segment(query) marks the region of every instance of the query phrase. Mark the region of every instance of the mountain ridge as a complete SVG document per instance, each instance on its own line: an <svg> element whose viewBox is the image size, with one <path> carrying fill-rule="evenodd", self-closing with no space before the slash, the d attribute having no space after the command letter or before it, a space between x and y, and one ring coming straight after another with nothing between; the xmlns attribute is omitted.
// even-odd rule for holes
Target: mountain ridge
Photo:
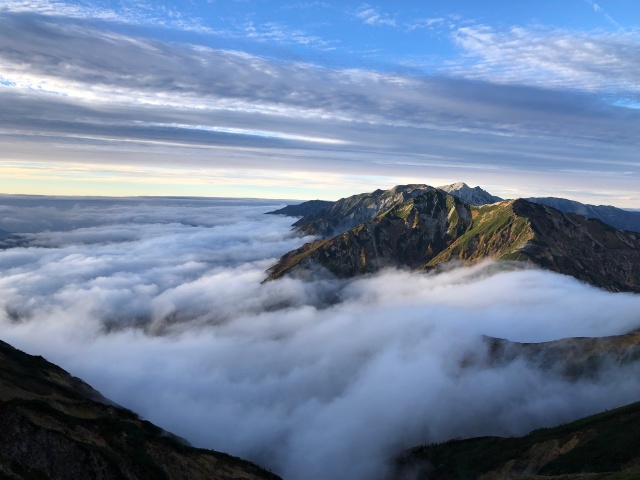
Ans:
<svg viewBox="0 0 640 480"><path fill-rule="evenodd" d="M419 190L417 195L404 202L395 202L390 209L355 227L331 238L308 243L286 254L268 270L267 280L273 280L293 271L311 268L313 264L320 265L340 277L349 277L374 272L388 266L427 270L452 260L459 260L468 263L486 259L525 261L555 272L570 275L599 287L614 291L640 291L640 234L618 230L600 221L569 213L565 214L551 207L522 199L510 200L483 206L473 206L441 190L431 187Z"/></svg>
<svg viewBox="0 0 640 480"><path fill-rule="evenodd" d="M528 200L555 208L566 213L573 213L584 216L588 218L595 218L617 229L640 232L640 212L629 211L608 205L596 205L586 204L572 200L555 197L530 197Z"/></svg>
<svg viewBox="0 0 640 480"><path fill-rule="evenodd" d="M587 217L597 219L617 229L640 232L640 209L623 209L608 205L594 205L557 197L529 197L525 200L546 205L566 213L573 213ZM267 214L278 214L299 217L303 217L314 214L321 218L326 217L325 222L332 222L331 217L340 216L340 211L332 213L328 210L338 202L368 195L366 192L334 201L312 200L293 205L289 205L276 211L267 212ZM471 188L464 181L436 187L473 205L478 206L504 201L502 198L495 196L478 186ZM337 232L311 228L302 218L298 225L294 225L294 229L304 234L319 235L326 237L333 235ZM360 219L370 219L378 213L373 211L374 215L368 217L364 214L360 215ZM333 218L334 223L341 220ZM417 184L426 187L430 187L425 184ZM380 189L375 192L385 192Z"/></svg>
<svg viewBox="0 0 640 480"><path fill-rule="evenodd" d="M457 197L466 202L473 205L478 206L504 201L503 198L495 196L478 186L472 188L462 181L448 185L438 186L437 188Z"/></svg>

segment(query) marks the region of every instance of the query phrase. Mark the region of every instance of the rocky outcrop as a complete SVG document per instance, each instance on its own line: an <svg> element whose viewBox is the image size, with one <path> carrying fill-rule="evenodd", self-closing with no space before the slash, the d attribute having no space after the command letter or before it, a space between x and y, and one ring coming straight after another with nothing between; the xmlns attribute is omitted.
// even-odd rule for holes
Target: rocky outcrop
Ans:
<svg viewBox="0 0 640 480"><path fill-rule="evenodd" d="M27 355L0 341L0 462L0 478L22 479L43 478L70 479L157 479L276 480L278 477L249 462L218 452L190 447L183 441L129 411L110 402L88 385L40 357Z"/></svg>
<svg viewBox="0 0 640 480"><path fill-rule="evenodd" d="M347 231L381 214L395 206L419 195L432 188L427 185L418 184L414 185L401 185L388 190L377 190L373 192L356 195L341 199L313 214L306 216L293 224L294 228L301 233L326 237L330 237Z"/></svg>
<svg viewBox="0 0 640 480"><path fill-rule="evenodd" d="M457 197L463 201L475 206L479 206L503 201L503 199L493 195L478 186L472 188L462 182L451 184L437 187L437 188Z"/></svg>
<svg viewBox="0 0 640 480"><path fill-rule="evenodd" d="M293 216L306 215L294 224L294 228L301 233L325 237L331 237L349 230L372 219L399 204L407 201L433 188L425 184L398 185L388 190L380 190L347 197L320 207L319 201L305 202L297 206L293 205L270 213L285 213ZM471 188L462 182L454 184L438 187L438 189L472 205L482 205L501 201L500 197L495 197L479 187ZM311 209L312 213L301 213L306 209Z"/></svg>

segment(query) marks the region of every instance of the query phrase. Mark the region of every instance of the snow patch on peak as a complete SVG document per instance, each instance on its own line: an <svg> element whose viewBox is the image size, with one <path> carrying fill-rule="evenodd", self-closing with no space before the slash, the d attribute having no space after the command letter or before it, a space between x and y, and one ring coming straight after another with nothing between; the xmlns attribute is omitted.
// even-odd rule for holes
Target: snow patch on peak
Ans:
<svg viewBox="0 0 640 480"><path fill-rule="evenodd" d="M499 202L503 200L502 198L492 195L478 186L471 188L464 181L438 187L437 188L457 197L466 202L477 206Z"/></svg>

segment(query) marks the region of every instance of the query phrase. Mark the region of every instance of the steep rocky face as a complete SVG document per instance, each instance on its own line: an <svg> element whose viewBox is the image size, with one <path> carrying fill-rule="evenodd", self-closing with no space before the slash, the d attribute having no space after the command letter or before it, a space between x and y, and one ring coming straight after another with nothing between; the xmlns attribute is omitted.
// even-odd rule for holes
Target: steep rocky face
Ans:
<svg viewBox="0 0 640 480"><path fill-rule="evenodd" d="M388 190L379 190L369 193L365 193L341 199L313 214L306 216L292 225L296 230L309 235L318 235L324 237L330 237L347 231L371 219L395 206L419 195L425 191L434 188L419 184L398 186Z"/></svg>
<svg viewBox="0 0 640 480"><path fill-rule="evenodd" d="M472 216L470 206L456 198L436 189L432 188L420 195L396 206L371 220L328 240L320 240L305 245L287 254L269 271L272 280L296 268L312 267L314 263L320 264L337 275L347 277L376 271L387 266L404 266L415 268L428 261L444 249L456 238L469 227Z"/></svg>
<svg viewBox="0 0 640 480"><path fill-rule="evenodd" d="M472 206L433 187L419 196L397 205L390 210L336 237L307 244L282 257L278 263L269 270L269 279L275 279L289 272L311 267L315 264L323 266L338 276L347 277L375 271L387 266L402 266L427 270L452 260L471 262L487 259L526 261L556 272L573 276L594 285L614 291L640 291L640 234L616 230L598 221L571 214L565 214L549 207L519 199L478 207Z"/></svg>
<svg viewBox="0 0 640 480"><path fill-rule="evenodd" d="M342 233L368 221L387 211L396 205L411 199L433 188L424 184L414 184L410 185L400 185L388 190L379 190L369 193L363 193L324 204L314 203L319 201L304 202L298 206L289 206L277 211L268 213L288 214L294 216L302 215L306 216L294 224L294 228L302 233L321 236L326 238ZM479 187L471 188L461 182L437 188L473 205L482 205L502 201L499 197L494 196Z"/></svg>
<svg viewBox="0 0 640 480"><path fill-rule="evenodd" d="M640 212L628 211L611 206L583 204L579 202L555 197L544 197L542 198L528 198L527 200L549 206L566 213L572 213L599 220L617 229L640 232Z"/></svg>
<svg viewBox="0 0 640 480"><path fill-rule="evenodd" d="M140 419L137 415L110 402L88 385L40 357L30 356L13 348L4 342L0 342L0 447L0 477L15 479L53 478L60 479L212 479L216 480L253 479L275 480L280 478L251 463L219 452L193 448L149 422Z"/></svg>
<svg viewBox="0 0 640 480"><path fill-rule="evenodd" d="M523 200L514 202L514 212L522 217L528 218L536 237L522 250L532 261L541 267L561 273L571 275L581 280L612 291L640 291L640 234L632 232L615 229L597 220L573 214L564 214L555 209Z"/></svg>
<svg viewBox="0 0 640 480"><path fill-rule="evenodd" d="M451 260L460 260L471 262L489 258L509 260L528 260L529 258L523 251L525 247L535 236L528 218L520 215L513 209L514 201L507 201L502 203L478 207L472 207L472 214L473 220L467 229L446 248L421 268L426 269Z"/></svg>
<svg viewBox="0 0 640 480"><path fill-rule="evenodd" d="M457 197L463 201L475 206L479 206L503 201L503 199L493 195L478 186L472 188L462 182L451 184L437 187L437 188Z"/></svg>

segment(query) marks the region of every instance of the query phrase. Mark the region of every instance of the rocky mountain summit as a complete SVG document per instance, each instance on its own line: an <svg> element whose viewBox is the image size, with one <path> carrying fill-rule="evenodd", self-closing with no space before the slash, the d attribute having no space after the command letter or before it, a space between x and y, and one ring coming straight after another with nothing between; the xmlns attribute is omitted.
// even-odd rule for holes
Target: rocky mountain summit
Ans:
<svg viewBox="0 0 640 480"><path fill-rule="evenodd" d="M478 206L499 202L505 200L493 195L478 186L472 188L463 182L459 182L447 185L437 187L437 188L457 197L467 203Z"/></svg>
<svg viewBox="0 0 640 480"><path fill-rule="evenodd" d="M346 231L373 218L379 214L426 191L435 188L425 184L397 185L389 190L376 190L370 193L364 193L343 198L335 202L312 200L295 205L291 205L268 213L292 216L302 216L303 218L293 224L294 229L304 234L330 237ZM497 202L503 199L492 195L479 187L469 188L465 183L460 182L436 188L456 197L467 203L478 206Z"/></svg>
<svg viewBox="0 0 640 480"><path fill-rule="evenodd" d="M276 476L251 463L223 453L190 447L182 440L109 401L90 386L42 358L26 354L0 341L0 478L13 479L149 479L278 480Z"/></svg>
<svg viewBox="0 0 640 480"><path fill-rule="evenodd" d="M305 216L293 224L294 228L304 234L330 237L347 231L371 219L397 205L413 198L434 187L426 185L416 184L397 186L387 190L376 190L370 193L365 193L344 198L337 201L309 215Z"/></svg>
<svg viewBox="0 0 640 480"><path fill-rule="evenodd" d="M437 188L422 185L397 187L385 192L378 191L337 201L330 216L323 210L303 218L293 225L309 233L342 232L332 237L314 241L286 254L269 271L268 281L319 264L341 278L374 272L389 266L428 270L453 260L469 263L485 259L524 261L559 273L570 275L599 287L614 291L640 291L640 234L615 229L599 221L570 213L566 214L548 206L520 199L479 206L472 205Z"/></svg>

